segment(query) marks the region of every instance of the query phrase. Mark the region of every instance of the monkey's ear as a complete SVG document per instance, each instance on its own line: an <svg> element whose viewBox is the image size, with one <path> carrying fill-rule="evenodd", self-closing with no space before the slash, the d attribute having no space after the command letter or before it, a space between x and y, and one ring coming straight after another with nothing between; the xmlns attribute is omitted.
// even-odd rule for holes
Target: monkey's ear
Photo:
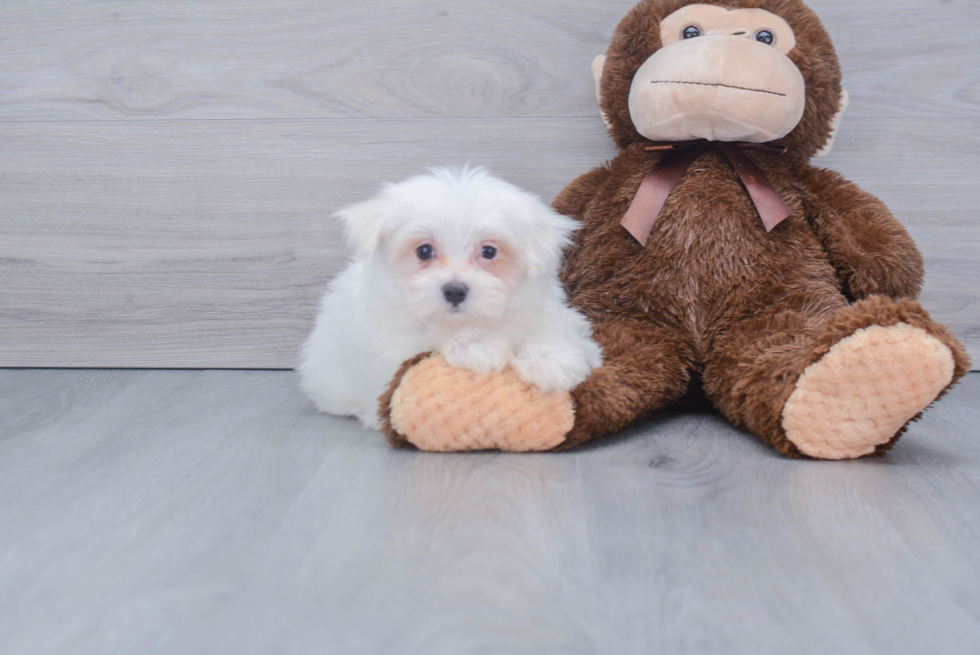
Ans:
<svg viewBox="0 0 980 655"><path fill-rule="evenodd" d="M830 154L835 142L838 130L842 122L844 114L849 105L849 94L846 90L842 90L839 109L832 122L832 130L827 142L823 148L814 155L816 157L824 157Z"/></svg>
<svg viewBox="0 0 980 655"><path fill-rule="evenodd" d="M611 128L611 124L605 113L601 108L601 80L606 60L606 55L597 55L593 61L592 66L592 70L595 86L596 97L600 104L600 113L604 123L607 128Z"/></svg>

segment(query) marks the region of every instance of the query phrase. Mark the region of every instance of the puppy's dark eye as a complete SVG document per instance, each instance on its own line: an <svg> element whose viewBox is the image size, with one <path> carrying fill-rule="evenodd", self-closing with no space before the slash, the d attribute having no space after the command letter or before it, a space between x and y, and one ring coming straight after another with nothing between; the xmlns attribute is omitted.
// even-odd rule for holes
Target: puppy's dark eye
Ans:
<svg viewBox="0 0 980 655"><path fill-rule="evenodd" d="M775 41L775 37L773 33L768 30L764 29L757 32L755 36L755 40L768 45L772 45Z"/></svg>
<svg viewBox="0 0 980 655"><path fill-rule="evenodd" d="M428 244L424 244L417 247L416 252L417 256L420 260L425 261L432 259L434 256L434 247Z"/></svg>
<svg viewBox="0 0 980 655"><path fill-rule="evenodd" d="M696 26L692 25L687 27L683 29L682 35L684 39L688 39L695 38L701 36L701 30Z"/></svg>
<svg viewBox="0 0 980 655"><path fill-rule="evenodd" d="M484 246L481 251L481 255L484 259L491 260L495 258L498 252L497 248L490 246Z"/></svg>

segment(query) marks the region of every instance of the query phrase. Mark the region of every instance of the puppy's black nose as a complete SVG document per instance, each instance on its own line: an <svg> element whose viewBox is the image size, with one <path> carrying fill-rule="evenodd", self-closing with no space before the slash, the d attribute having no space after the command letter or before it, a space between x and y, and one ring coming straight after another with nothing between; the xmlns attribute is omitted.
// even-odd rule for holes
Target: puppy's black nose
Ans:
<svg viewBox="0 0 980 655"><path fill-rule="evenodd" d="M451 282L453 283L448 283L442 287L443 294L446 300L455 307L457 307L466 299L469 289L467 285L461 283Z"/></svg>

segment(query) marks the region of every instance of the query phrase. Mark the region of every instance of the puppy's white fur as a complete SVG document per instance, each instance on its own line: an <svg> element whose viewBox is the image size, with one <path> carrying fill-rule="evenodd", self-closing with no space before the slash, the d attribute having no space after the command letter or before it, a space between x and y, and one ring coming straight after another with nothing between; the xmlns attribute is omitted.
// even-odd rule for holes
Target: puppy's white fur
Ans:
<svg viewBox="0 0 980 655"><path fill-rule="evenodd" d="M578 223L560 215L534 196L478 168L436 169L398 184L387 184L376 197L340 211L355 257L349 266L330 284L311 335L304 348L300 369L303 388L322 412L356 417L367 427L378 428L377 401L403 361L423 352L439 351L450 364L486 374L511 366L522 379L547 391L567 391L583 381L601 362L601 351L591 338L591 328L583 316L570 308L557 276L562 252ZM456 307L446 299L442 288L449 283L464 284L469 290L465 300ZM419 257L419 246L431 246L432 258ZM497 252L488 260L486 246Z"/></svg>

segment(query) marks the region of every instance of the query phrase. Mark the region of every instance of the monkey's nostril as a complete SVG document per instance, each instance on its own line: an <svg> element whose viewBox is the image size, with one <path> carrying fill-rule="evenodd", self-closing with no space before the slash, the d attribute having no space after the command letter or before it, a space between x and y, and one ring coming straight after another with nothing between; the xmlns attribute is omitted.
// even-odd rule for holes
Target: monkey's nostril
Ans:
<svg viewBox="0 0 980 655"><path fill-rule="evenodd" d="M454 283L448 283L442 287L444 298L455 307L457 307L466 299L469 289L466 284L452 282Z"/></svg>

